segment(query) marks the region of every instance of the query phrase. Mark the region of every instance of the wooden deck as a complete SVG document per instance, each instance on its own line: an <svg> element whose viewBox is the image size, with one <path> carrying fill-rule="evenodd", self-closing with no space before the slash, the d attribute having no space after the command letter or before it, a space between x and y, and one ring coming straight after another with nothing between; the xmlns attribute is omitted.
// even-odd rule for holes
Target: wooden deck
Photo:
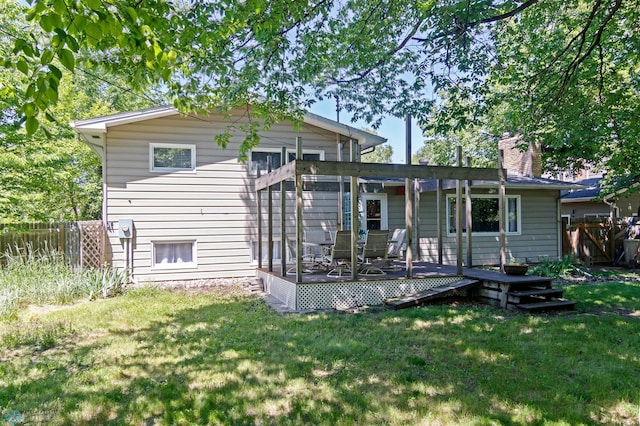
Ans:
<svg viewBox="0 0 640 426"><path fill-rule="evenodd" d="M561 299L562 290L551 288L551 279L537 276L513 276L490 270L473 268L463 268L463 274L458 276L456 267L451 265L441 265L424 262L414 262L412 278L407 277L403 262L396 262L393 269L380 276L360 276L354 282L349 273L342 276L328 276L326 271L303 274L303 283L296 283L295 274L282 276L279 269L270 273L265 268L257 270L257 277L262 279L266 292L277 299L293 311L310 311L322 309L336 309L349 308L367 305L380 305L389 300L406 300L408 303L398 303L404 307L414 306L426 303L458 288L458 282L475 282L473 286L467 286L457 293L475 297L504 309L521 310L530 312L557 309L572 309L576 303Z"/></svg>

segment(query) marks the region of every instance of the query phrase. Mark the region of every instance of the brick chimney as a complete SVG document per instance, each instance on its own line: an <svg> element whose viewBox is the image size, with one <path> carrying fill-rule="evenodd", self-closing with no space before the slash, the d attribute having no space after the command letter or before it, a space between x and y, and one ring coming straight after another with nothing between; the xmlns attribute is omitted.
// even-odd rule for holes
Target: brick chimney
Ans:
<svg viewBox="0 0 640 426"><path fill-rule="evenodd" d="M506 133L499 142L499 149L503 150L504 154L504 167L508 170L514 171L522 175L528 176L539 177L542 175L541 147L539 143L535 143L529 142L527 150L523 152L515 145L522 144L522 138L520 135L510 136Z"/></svg>

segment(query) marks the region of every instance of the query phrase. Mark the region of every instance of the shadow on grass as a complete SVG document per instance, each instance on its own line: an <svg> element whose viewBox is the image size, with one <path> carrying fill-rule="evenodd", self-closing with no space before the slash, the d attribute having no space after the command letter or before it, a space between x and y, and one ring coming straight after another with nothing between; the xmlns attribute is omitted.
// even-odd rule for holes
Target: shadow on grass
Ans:
<svg viewBox="0 0 640 426"><path fill-rule="evenodd" d="M441 306L371 314L321 314L278 316L256 298L194 299L193 306L180 308L162 318L132 327L112 327L106 336L90 338L37 355L20 367L0 367L8 382L0 382L0 399L3 409L19 409L29 423L224 424L401 424L431 423L464 424L620 423L631 422L639 407L636 384L640 382L640 367L636 351L640 344L639 322L634 319L576 315L567 317L510 315L489 308Z"/></svg>

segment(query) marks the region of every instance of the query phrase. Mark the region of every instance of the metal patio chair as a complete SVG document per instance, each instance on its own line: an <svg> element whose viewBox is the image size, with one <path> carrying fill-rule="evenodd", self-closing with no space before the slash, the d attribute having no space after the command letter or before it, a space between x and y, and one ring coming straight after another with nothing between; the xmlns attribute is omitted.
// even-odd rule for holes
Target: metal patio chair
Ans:
<svg viewBox="0 0 640 426"><path fill-rule="evenodd" d="M368 230L366 236L365 243L363 248L362 259L365 262L360 265L359 271L362 276L377 276L386 274L375 262L384 265L387 261L389 238L389 230Z"/></svg>

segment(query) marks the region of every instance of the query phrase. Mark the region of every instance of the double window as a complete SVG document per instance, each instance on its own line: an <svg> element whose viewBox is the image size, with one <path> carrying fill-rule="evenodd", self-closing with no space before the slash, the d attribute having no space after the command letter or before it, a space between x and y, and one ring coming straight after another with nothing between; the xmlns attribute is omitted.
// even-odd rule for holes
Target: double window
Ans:
<svg viewBox="0 0 640 426"><path fill-rule="evenodd" d="M151 143L149 151L150 171L155 172L173 172L177 171L190 172L194 172L196 168L196 149L195 145L189 144L179 144Z"/></svg>
<svg viewBox="0 0 640 426"><path fill-rule="evenodd" d="M499 211L498 207L499 203L498 196L494 195L472 195L471 199L472 205L472 229L474 235L495 235L499 234ZM517 235L521 233L520 196L515 195L506 197L505 212L505 229L507 233ZM447 201L447 224L448 234L452 235L456 233L456 200L455 196L448 196ZM465 201L463 198L462 232L466 232L467 228L466 224Z"/></svg>
<svg viewBox="0 0 640 426"><path fill-rule="evenodd" d="M249 165L251 174L256 176L258 169L261 175L267 174L269 158L271 162L271 169L274 170L281 166L281 150L273 150L266 149L262 150L255 150L251 152L251 157ZM311 161L324 160L324 152L319 150L304 150L302 159ZM295 151L287 151L287 163L296 159L296 155Z"/></svg>

